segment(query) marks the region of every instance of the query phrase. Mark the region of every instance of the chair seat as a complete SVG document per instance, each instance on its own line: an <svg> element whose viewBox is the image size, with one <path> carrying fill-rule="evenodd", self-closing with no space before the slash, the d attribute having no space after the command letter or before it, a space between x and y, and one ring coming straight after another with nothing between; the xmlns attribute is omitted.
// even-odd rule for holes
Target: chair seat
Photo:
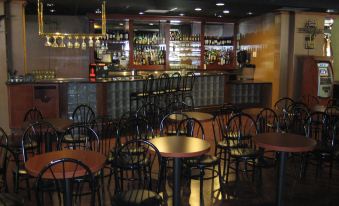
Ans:
<svg viewBox="0 0 339 206"><path fill-rule="evenodd" d="M223 140L217 143L217 145L218 148L226 149L227 148L231 148L236 146L236 144L232 141L227 142L226 140Z"/></svg>
<svg viewBox="0 0 339 206"><path fill-rule="evenodd" d="M9 206L23 206L24 204L24 200L19 197L18 195L9 193L0 193L0 205Z"/></svg>
<svg viewBox="0 0 339 206"><path fill-rule="evenodd" d="M136 155L130 156L127 157L129 158L121 158L117 160L116 161L115 157L112 157L112 166L127 169L137 169L145 166L150 164L150 160L148 158L142 159L139 158L140 154L135 153L137 154Z"/></svg>
<svg viewBox="0 0 339 206"><path fill-rule="evenodd" d="M81 135L80 137L77 136L78 139L74 139L71 135L65 135L64 138L64 142L68 143L81 142L85 142L87 138L85 135Z"/></svg>
<svg viewBox="0 0 339 206"><path fill-rule="evenodd" d="M156 193L152 191L146 190L131 190L129 191L120 193L112 197L112 206L157 206L161 205L163 201L161 196Z"/></svg>
<svg viewBox="0 0 339 206"><path fill-rule="evenodd" d="M189 166L206 167L215 165L216 164L219 162L219 158L215 156L206 154L207 155L203 155L197 158L188 159L186 162Z"/></svg>
<svg viewBox="0 0 339 206"><path fill-rule="evenodd" d="M259 155L259 151L251 148L233 148L235 149L230 149L230 153L231 157L238 158L255 158Z"/></svg>

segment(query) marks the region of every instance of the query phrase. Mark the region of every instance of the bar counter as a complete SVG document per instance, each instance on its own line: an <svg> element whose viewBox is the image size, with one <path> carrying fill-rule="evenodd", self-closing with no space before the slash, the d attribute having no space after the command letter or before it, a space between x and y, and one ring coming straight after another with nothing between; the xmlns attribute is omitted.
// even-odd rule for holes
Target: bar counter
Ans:
<svg viewBox="0 0 339 206"><path fill-rule="evenodd" d="M138 75L117 75L110 78L102 79L74 78L58 78L50 80L42 80L31 82L7 82L8 87L10 106L10 128L20 128L25 111L34 106L38 107L42 112L45 117L64 117L70 118L74 109L80 104L88 104L93 108L97 115L107 115L115 119L119 118L124 113L130 110L130 93L135 92L141 92L144 78L149 72L142 73L138 71ZM196 72L196 79L193 90L194 106L199 107L217 105L229 102L253 106L270 106L270 101L261 98L263 92L267 93L271 96L271 82L249 81L231 81L236 78L235 74L227 72ZM136 104L132 103L132 109L136 109Z"/></svg>

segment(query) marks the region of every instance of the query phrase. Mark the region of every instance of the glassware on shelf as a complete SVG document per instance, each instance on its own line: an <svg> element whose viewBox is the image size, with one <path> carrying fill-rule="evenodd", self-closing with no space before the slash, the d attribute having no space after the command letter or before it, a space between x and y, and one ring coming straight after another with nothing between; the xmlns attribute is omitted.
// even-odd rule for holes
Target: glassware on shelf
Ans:
<svg viewBox="0 0 339 206"><path fill-rule="evenodd" d="M58 37L57 36L53 36L54 41L53 42L51 46L56 48L59 47L58 42L57 44L57 39Z"/></svg>
<svg viewBox="0 0 339 206"><path fill-rule="evenodd" d="M100 37L95 37L96 41L95 40L95 45L96 47L100 47L101 45L99 38Z"/></svg>
<svg viewBox="0 0 339 206"><path fill-rule="evenodd" d="M69 48L73 48L72 37L70 36L69 35L68 40L67 47Z"/></svg>
<svg viewBox="0 0 339 206"><path fill-rule="evenodd" d="M80 43L78 42L78 38L80 37L76 36L75 37L74 48L80 48Z"/></svg>
<svg viewBox="0 0 339 206"><path fill-rule="evenodd" d="M44 45L47 47L50 47L52 45L50 41L50 36L46 36L46 41Z"/></svg>
<svg viewBox="0 0 339 206"><path fill-rule="evenodd" d="M60 48L65 48L66 46L64 42L64 36L59 37L61 38L61 41L59 45Z"/></svg>
<svg viewBox="0 0 339 206"><path fill-rule="evenodd" d="M87 46L85 40L86 37L84 35L82 38L81 49L86 50Z"/></svg>
<svg viewBox="0 0 339 206"><path fill-rule="evenodd" d="M90 35L88 43L88 47L93 47L94 45L93 37L91 36Z"/></svg>

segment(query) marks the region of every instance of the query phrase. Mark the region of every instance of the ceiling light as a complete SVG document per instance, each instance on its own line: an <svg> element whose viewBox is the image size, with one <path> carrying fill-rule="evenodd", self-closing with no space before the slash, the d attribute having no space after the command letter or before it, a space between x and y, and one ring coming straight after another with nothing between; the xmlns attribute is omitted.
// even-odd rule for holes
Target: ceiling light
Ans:
<svg viewBox="0 0 339 206"><path fill-rule="evenodd" d="M150 27L151 26L155 25L153 23L149 23Z"/></svg>
<svg viewBox="0 0 339 206"><path fill-rule="evenodd" d="M100 14L101 12L101 10L100 9L96 9L95 12L96 14Z"/></svg>
<svg viewBox="0 0 339 206"><path fill-rule="evenodd" d="M178 20L170 20L170 23L180 23L182 21Z"/></svg>
<svg viewBox="0 0 339 206"><path fill-rule="evenodd" d="M174 11L178 9L177 8L174 8L170 9L170 11Z"/></svg>
<svg viewBox="0 0 339 206"><path fill-rule="evenodd" d="M120 27L121 26L125 25L123 23L119 23Z"/></svg>
<svg viewBox="0 0 339 206"><path fill-rule="evenodd" d="M181 13L178 15L183 16L184 16L184 13Z"/></svg>
<svg viewBox="0 0 339 206"><path fill-rule="evenodd" d="M228 10L224 10L223 13L225 14L229 14L231 12Z"/></svg>
<svg viewBox="0 0 339 206"><path fill-rule="evenodd" d="M220 2L216 3L216 6L224 6L224 3Z"/></svg>
<svg viewBox="0 0 339 206"><path fill-rule="evenodd" d="M327 9L326 12L329 13L334 13L336 11L333 9Z"/></svg>
<svg viewBox="0 0 339 206"><path fill-rule="evenodd" d="M57 12L55 11L57 10L53 9L48 10L52 13Z"/></svg>
<svg viewBox="0 0 339 206"><path fill-rule="evenodd" d="M222 15L218 15L218 18L222 18Z"/></svg>
<svg viewBox="0 0 339 206"><path fill-rule="evenodd" d="M203 9L199 8L195 8L195 11L201 11Z"/></svg>
<svg viewBox="0 0 339 206"><path fill-rule="evenodd" d="M46 3L47 7L53 7L55 5L52 3L47 3L47 5Z"/></svg>
<svg viewBox="0 0 339 206"><path fill-rule="evenodd" d="M169 12L169 10L154 9L149 9L144 12L146 13L157 13L164 14Z"/></svg>
<svg viewBox="0 0 339 206"><path fill-rule="evenodd" d="M250 11L246 13L248 14L246 15L252 15L254 14Z"/></svg>
<svg viewBox="0 0 339 206"><path fill-rule="evenodd" d="M139 12L139 15L143 15L145 13L143 12Z"/></svg>

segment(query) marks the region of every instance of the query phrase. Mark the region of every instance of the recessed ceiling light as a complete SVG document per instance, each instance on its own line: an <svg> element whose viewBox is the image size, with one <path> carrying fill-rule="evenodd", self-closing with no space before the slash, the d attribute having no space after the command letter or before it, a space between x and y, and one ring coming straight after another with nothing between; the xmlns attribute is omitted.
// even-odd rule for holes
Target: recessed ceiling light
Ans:
<svg viewBox="0 0 339 206"><path fill-rule="evenodd" d="M53 7L55 5L52 3L47 3L47 5L46 3L47 7Z"/></svg>
<svg viewBox="0 0 339 206"><path fill-rule="evenodd" d="M254 14L250 11L246 13L248 14L246 15L252 15Z"/></svg>
<svg viewBox="0 0 339 206"><path fill-rule="evenodd" d="M55 11L57 10L53 9L48 10L52 13L57 12Z"/></svg>
<svg viewBox="0 0 339 206"><path fill-rule="evenodd" d="M220 2L216 3L216 6L224 6L224 3Z"/></svg>
<svg viewBox="0 0 339 206"><path fill-rule="evenodd" d="M120 27L121 26L125 25L123 23L119 23Z"/></svg>
<svg viewBox="0 0 339 206"><path fill-rule="evenodd" d="M143 12L139 12L139 15L143 15L145 13Z"/></svg>
<svg viewBox="0 0 339 206"><path fill-rule="evenodd" d="M174 8L170 9L170 11L174 11L178 9L177 8Z"/></svg>
<svg viewBox="0 0 339 206"><path fill-rule="evenodd" d="M181 13L178 15L183 16L184 16L184 13Z"/></svg>
<svg viewBox="0 0 339 206"><path fill-rule="evenodd" d="M170 20L170 23L180 23L182 21L178 20Z"/></svg>
<svg viewBox="0 0 339 206"><path fill-rule="evenodd" d="M224 10L223 13L225 14L229 14L231 12L228 10Z"/></svg>
<svg viewBox="0 0 339 206"><path fill-rule="evenodd" d="M155 25L153 23L149 23L150 27L151 26Z"/></svg>
<svg viewBox="0 0 339 206"><path fill-rule="evenodd" d="M195 11L201 11L203 9L199 8L195 8Z"/></svg>
<svg viewBox="0 0 339 206"><path fill-rule="evenodd" d="M326 12L329 13L334 13L336 11L333 9L327 9Z"/></svg>
<svg viewBox="0 0 339 206"><path fill-rule="evenodd" d="M101 10L100 9L96 9L95 12L96 14L100 14L101 12Z"/></svg>
<svg viewBox="0 0 339 206"><path fill-rule="evenodd" d="M218 15L218 18L222 18L222 15Z"/></svg>

